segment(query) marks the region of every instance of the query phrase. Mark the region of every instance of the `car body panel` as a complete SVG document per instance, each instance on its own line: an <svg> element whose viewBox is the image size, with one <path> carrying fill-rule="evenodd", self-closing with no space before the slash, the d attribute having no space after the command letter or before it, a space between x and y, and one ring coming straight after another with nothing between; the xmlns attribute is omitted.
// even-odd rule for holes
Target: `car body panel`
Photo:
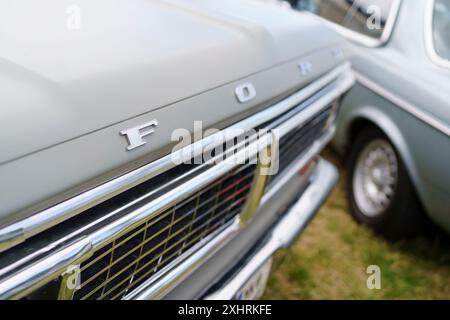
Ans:
<svg viewBox="0 0 450 320"><path fill-rule="evenodd" d="M5 16L0 35L1 56L0 99L9 105L0 118L2 152L0 156L0 204L0 225L6 225L167 154L172 149L171 133L176 127L193 131L194 120L202 120L203 129L211 127L220 129L284 97L344 61L348 54L346 45L336 34L305 14L279 10L284 19L273 19L273 9L257 2L240 3L233 1L218 3L207 1L193 1L145 2L137 0L104 4L114 9L103 16L101 3L92 6L83 1L71 3L88 9L85 29L68 31L59 19L69 2L56 2L49 0L35 7L19 1L13 3L1 14L20 17L17 21ZM119 131L156 119L161 123L148 144L131 152L126 152L126 138L119 135ZM249 81L256 86L257 98L241 105L234 96L235 87ZM313 72L305 76L299 75L298 64L305 60L312 64ZM170 26L175 22L185 30L184 41L177 42L176 31ZM38 27L37 38L26 37L37 19L45 21ZM144 8L160 18L152 22L137 9ZM127 12L123 21L109 31L108 27L119 18L121 10ZM343 55L332 56L337 47ZM321 35L310 38L309 33ZM120 50L109 54L111 48ZM30 47L37 48L30 54ZM216 39L212 43L204 39Z"/></svg>
<svg viewBox="0 0 450 320"><path fill-rule="evenodd" d="M163 108L97 131L45 149L6 163L0 166L1 184L3 191L0 195L1 208L0 221L4 224L23 218L36 211L124 173L169 153L176 142L171 141L172 130L180 128L194 132L194 121L202 121L203 129L212 128L220 129L242 118L275 102L274 99L278 99L307 83L330 68L344 61L345 57L335 58L331 57L332 47L308 56L300 57L290 62L232 83ZM118 133L124 129L148 122L153 119L158 119L159 126L147 144L131 152L126 151L127 140ZM255 85L258 95L256 99L244 105L238 103L234 95L234 87L249 80ZM297 64L304 59L313 63L315 72L306 77L299 76ZM272 79L280 79L268 87L267 83ZM179 117L184 113L189 110L189 116ZM210 110L214 105L214 113ZM40 169L35 171L37 164ZM22 195L18 199L17 194Z"/></svg>
<svg viewBox="0 0 450 320"><path fill-rule="evenodd" d="M441 148L449 143L448 138L445 134L436 134L436 130L415 117L383 99L358 83L344 98L338 119L339 125L334 142L338 149L343 150L348 147L351 137L349 136L353 125L362 120L368 121L380 128L389 138L396 147L405 165L421 201L432 220L447 230L449 224L448 203L450 196L448 189L448 173L446 169L448 156L450 158L450 148ZM349 107L358 104L358 108ZM429 156L439 154L439 157ZM430 139L433 139L433 143L429 143Z"/></svg>
<svg viewBox="0 0 450 320"><path fill-rule="evenodd" d="M425 45L425 19L426 5L425 1L402 1L400 11L390 41L380 48L369 48L357 43L353 44L355 54L351 59L358 83L348 94L343 101L338 119L338 128L334 143L339 150L345 151L354 139L351 135L353 126L357 121L367 120L380 128L389 137L402 157L422 204L433 221L450 232L450 211L448 207L450 200L450 174L448 170L448 160L450 156L450 102L447 95L450 90L450 69L443 68L434 64L427 55ZM412 26L411 21L416 21Z"/></svg>
<svg viewBox="0 0 450 320"><path fill-rule="evenodd" d="M289 61L333 42L333 33L311 19L298 19L299 13L281 10L282 19L274 19L270 7L249 1L236 7L236 0L223 2L201 1L184 1L102 0L92 4L89 0L69 1L48 0L35 3L20 0L7 2L0 14L1 26L0 37L1 99L8 102L7 113L0 118L0 126L8 135L0 134L0 143L3 149L0 158L1 163L98 130L196 95ZM65 11L72 6L78 6L82 19L79 29L73 30L65 25L70 15ZM321 37L309 38L308 33L320 33Z"/></svg>

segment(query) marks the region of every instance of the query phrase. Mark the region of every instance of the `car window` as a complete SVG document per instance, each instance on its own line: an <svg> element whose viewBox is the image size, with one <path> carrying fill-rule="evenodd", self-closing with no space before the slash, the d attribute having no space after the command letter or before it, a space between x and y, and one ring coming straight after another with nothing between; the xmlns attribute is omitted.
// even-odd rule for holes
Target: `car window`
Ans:
<svg viewBox="0 0 450 320"><path fill-rule="evenodd" d="M450 60L450 0L435 0L434 10L433 17L433 40L436 53L441 57L447 60Z"/></svg>
<svg viewBox="0 0 450 320"><path fill-rule="evenodd" d="M390 13L393 8L394 0L296 0L291 2L294 8L300 10L306 10L314 13L332 22L351 30L376 39L381 38L387 22Z"/></svg>

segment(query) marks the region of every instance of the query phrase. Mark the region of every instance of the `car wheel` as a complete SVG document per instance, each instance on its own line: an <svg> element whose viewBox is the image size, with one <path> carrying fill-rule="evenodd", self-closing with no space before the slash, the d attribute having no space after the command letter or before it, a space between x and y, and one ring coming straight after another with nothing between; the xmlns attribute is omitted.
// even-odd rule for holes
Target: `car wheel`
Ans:
<svg viewBox="0 0 450 320"><path fill-rule="evenodd" d="M360 133L351 148L348 160L348 185L347 192L352 214L356 221L366 225L387 238L394 240L414 235L421 229L423 214L413 186L404 165L395 148L386 136L378 128L370 127Z"/></svg>

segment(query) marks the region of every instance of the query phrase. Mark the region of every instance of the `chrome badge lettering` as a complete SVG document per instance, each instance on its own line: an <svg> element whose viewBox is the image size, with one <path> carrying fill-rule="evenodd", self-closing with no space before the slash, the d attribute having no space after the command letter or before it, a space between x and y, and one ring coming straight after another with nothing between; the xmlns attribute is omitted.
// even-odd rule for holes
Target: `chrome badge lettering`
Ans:
<svg viewBox="0 0 450 320"><path fill-rule="evenodd" d="M239 102L242 103L248 102L252 100L256 97L256 90L253 84L251 83L246 83L236 87L235 92L236 97Z"/></svg>
<svg viewBox="0 0 450 320"><path fill-rule="evenodd" d="M120 135L126 136L129 145L125 148L129 151L146 144L148 142L142 138L154 133L155 127L159 124L156 119L142 125L120 131Z"/></svg>
<svg viewBox="0 0 450 320"><path fill-rule="evenodd" d="M312 64L310 62L306 61L307 62L302 62L298 64L298 67L300 71L300 74L304 77L305 77L311 74L313 70Z"/></svg>

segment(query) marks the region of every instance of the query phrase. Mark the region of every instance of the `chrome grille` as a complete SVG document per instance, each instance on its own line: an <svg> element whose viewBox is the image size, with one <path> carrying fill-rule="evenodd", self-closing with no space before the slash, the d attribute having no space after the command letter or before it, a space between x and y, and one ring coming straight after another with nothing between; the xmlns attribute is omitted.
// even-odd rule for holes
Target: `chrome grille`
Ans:
<svg viewBox="0 0 450 320"><path fill-rule="evenodd" d="M214 181L207 187L154 217L96 251L93 256L81 264L81 288L75 292L74 299L119 299L131 292L152 276L195 245L199 243L208 235L225 226L241 212L248 196L251 188L256 166L248 163L230 172L221 178Z"/></svg>
<svg viewBox="0 0 450 320"><path fill-rule="evenodd" d="M279 168L277 174L271 176L269 184L277 178L277 176L281 175L284 171L293 161L307 150L322 134L323 129L331 112L331 106L315 116L307 123L293 130L279 140Z"/></svg>

